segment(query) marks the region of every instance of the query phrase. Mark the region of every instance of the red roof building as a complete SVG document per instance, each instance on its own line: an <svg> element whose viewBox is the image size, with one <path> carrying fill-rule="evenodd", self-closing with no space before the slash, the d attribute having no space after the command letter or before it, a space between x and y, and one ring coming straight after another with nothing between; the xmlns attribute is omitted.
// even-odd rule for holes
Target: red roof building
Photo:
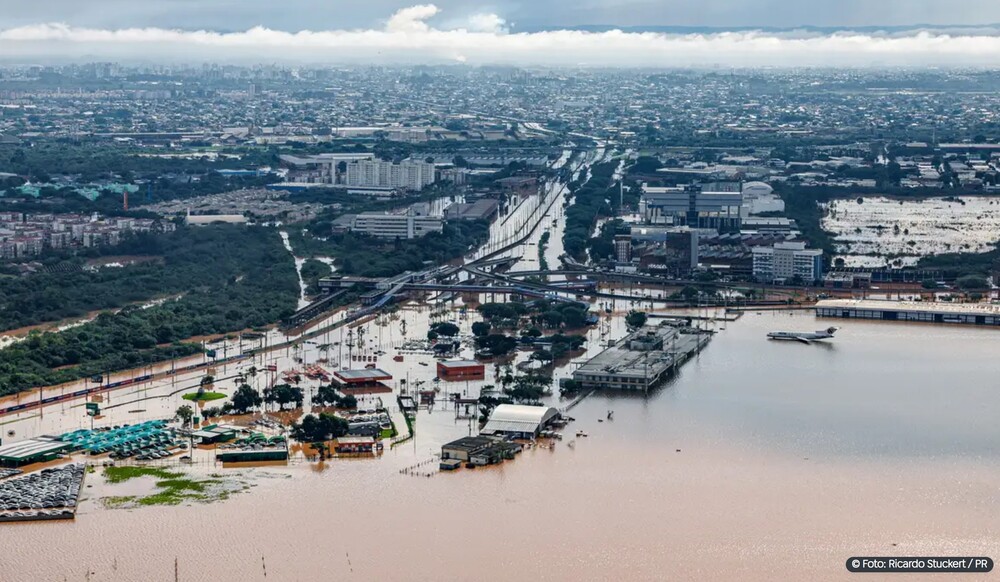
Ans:
<svg viewBox="0 0 1000 582"><path fill-rule="evenodd" d="M484 364L471 360L458 360L456 361L439 361L437 364L437 373L438 377L445 381L483 380L485 377L485 368Z"/></svg>

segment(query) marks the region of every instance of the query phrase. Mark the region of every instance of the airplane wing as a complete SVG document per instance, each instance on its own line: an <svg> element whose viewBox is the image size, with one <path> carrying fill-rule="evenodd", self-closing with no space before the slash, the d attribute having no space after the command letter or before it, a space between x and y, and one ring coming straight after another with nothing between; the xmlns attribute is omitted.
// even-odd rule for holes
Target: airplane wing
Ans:
<svg viewBox="0 0 1000 582"><path fill-rule="evenodd" d="M811 344L811 340L808 339L803 337L796 337L795 339L806 344Z"/></svg>

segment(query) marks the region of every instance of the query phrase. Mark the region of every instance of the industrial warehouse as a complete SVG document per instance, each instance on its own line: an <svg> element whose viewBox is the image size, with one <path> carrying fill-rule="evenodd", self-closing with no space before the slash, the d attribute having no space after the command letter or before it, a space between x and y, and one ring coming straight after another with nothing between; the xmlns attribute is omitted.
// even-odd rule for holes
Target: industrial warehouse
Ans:
<svg viewBox="0 0 1000 582"><path fill-rule="evenodd" d="M552 407L508 404L500 404L493 410L478 436L467 436L441 446L440 469L449 471L459 468L463 462L469 467L497 464L512 458L523 449L523 445L516 441L533 440L544 434L546 430L566 422L558 409Z"/></svg>
<svg viewBox="0 0 1000 582"><path fill-rule="evenodd" d="M553 407L501 404L494 409L487 422L479 434L483 435L496 436L519 439L530 439L538 437L540 433L560 418L560 412Z"/></svg>
<svg viewBox="0 0 1000 582"><path fill-rule="evenodd" d="M455 441L448 443L442 447L439 469L448 471L458 469L464 461L470 467L498 464L507 459L511 459L522 450L522 445L499 438L486 436L475 436L471 437L464 437Z"/></svg>
<svg viewBox="0 0 1000 582"><path fill-rule="evenodd" d="M973 304L878 300L862 300L832 299L819 301L816 306L816 315L820 317L837 318L866 319L934 323L968 324L975 325L1000 326L1000 305L977 303Z"/></svg>
<svg viewBox="0 0 1000 582"><path fill-rule="evenodd" d="M60 454L71 449L70 443L60 441L55 437L38 437L4 445L0 449L0 466L9 467L19 467L31 464L50 461L58 458Z"/></svg>
<svg viewBox="0 0 1000 582"><path fill-rule="evenodd" d="M645 327L627 336L588 361L573 373L573 379L586 389L647 390L663 381L669 373L706 346L712 337L710 332L688 327L680 327L669 324L662 324L656 328Z"/></svg>

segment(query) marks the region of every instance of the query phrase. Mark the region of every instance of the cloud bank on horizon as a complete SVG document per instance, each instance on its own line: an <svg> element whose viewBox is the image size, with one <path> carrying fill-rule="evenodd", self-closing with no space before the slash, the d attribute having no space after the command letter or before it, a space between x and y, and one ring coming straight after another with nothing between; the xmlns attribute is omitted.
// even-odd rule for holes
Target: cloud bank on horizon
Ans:
<svg viewBox="0 0 1000 582"><path fill-rule="evenodd" d="M260 26L237 32L197 31L149 27L111 29L79 27L54 22L0 29L0 54L8 60L73 60L102 58L119 60L172 61L294 62L339 64L362 63L449 63L614 67L759 66L991 66L1000 52L1000 31L989 28L951 31L921 30L877 34L845 31L833 33L740 31L705 34L670 34L646 32L555 30L513 33L504 18L494 13L475 14L438 25L431 24L443 12L433 4L420 4L397 10L377 29L304 30L292 33Z"/></svg>

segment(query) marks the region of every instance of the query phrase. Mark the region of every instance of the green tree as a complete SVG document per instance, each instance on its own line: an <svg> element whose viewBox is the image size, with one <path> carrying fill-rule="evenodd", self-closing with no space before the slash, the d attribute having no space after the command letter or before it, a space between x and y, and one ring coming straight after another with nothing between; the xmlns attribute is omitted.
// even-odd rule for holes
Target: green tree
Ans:
<svg viewBox="0 0 1000 582"><path fill-rule="evenodd" d="M280 384L264 390L264 402L273 403L278 405L279 409L283 409L289 404L294 404L295 407L301 407L304 397L302 389L288 384Z"/></svg>
<svg viewBox="0 0 1000 582"><path fill-rule="evenodd" d="M700 294L699 290L697 288L690 286L686 286L679 292L679 296L683 299L688 301L692 301L698 298Z"/></svg>
<svg viewBox="0 0 1000 582"><path fill-rule="evenodd" d="M292 424L291 436L301 442L321 442L330 440L347 434L349 427L348 421L338 416L324 413L318 415L310 414L305 416L300 423Z"/></svg>
<svg viewBox="0 0 1000 582"><path fill-rule="evenodd" d="M583 310L573 306L562 309L562 315L565 326L572 329L583 327L586 323L587 313Z"/></svg>
<svg viewBox="0 0 1000 582"><path fill-rule="evenodd" d="M517 341L513 338L500 334L491 334L476 338L476 344L479 349L493 356L503 356L515 350L517 346Z"/></svg>
<svg viewBox="0 0 1000 582"><path fill-rule="evenodd" d="M632 310L627 315L625 319L627 326L634 329L642 327L646 324L648 317L646 313L641 311Z"/></svg>
<svg viewBox="0 0 1000 582"><path fill-rule="evenodd" d="M556 310L551 310L542 314L542 318L546 325L553 328L557 328L561 326L564 320L564 317L562 313Z"/></svg>
<svg viewBox="0 0 1000 582"><path fill-rule="evenodd" d="M248 412L261 406L263 402L262 396L248 384L243 384L237 389L232 398L232 405L234 412L239 414Z"/></svg>
<svg viewBox="0 0 1000 582"><path fill-rule="evenodd" d="M440 322L432 324L431 329L440 336L453 337L459 334L460 328L455 324L448 322Z"/></svg>
<svg viewBox="0 0 1000 582"><path fill-rule="evenodd" d="M984 277L980 275L966 275L956 279L956 285L963 290L975 290L988 289L989 285L988 280Z"/></svg>
<svg viewBox="0 0 1000 582"><path fill-rule="evenodd" d="M507 391L508 396L515 401L525 403L538 402L542 396L546 395L548 388L552 382L551 376L540 373L528 373L514 378L513 387Z"/></svg>
<svg viewBox="0 0 1000 582"><path fill-rule="evenodd" d="M175 414L178 419L180 419L183 425L189 425L194 415L194 411L190 405L185 404L181 406L176 410Z"/></svg>

